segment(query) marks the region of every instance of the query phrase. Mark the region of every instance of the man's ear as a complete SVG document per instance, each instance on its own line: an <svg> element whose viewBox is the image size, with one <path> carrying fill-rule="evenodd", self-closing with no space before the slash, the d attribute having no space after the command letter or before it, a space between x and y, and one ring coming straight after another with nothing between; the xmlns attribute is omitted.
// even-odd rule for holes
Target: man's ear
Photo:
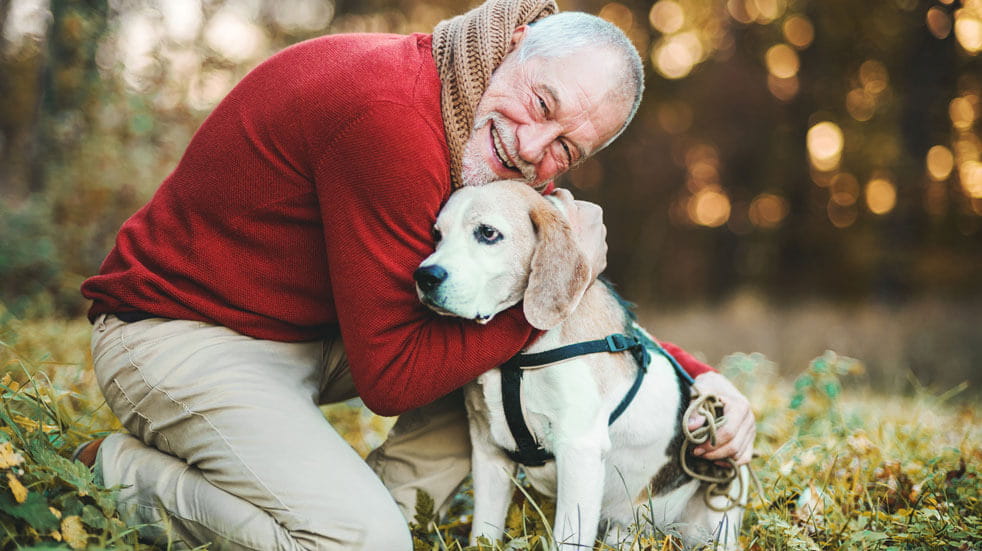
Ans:
<svg viewBox="0 0 982 551"><path fill-rule="evenodd" d="M561 323L578 305L591 280L590 269L586 258L574 240L570 226L558 211L545 202L539 202L529 213L538 237L538 241L531 262L531 270L523 304L525 315L530 324L539 329L549 329Z"/></svg>
<svg viewBox="0 0 982 551"><path fill-rule="evenodd" d="M524 39L527 31L528 25L522 25L516 28L512 35L507 53L510 53L518 48L518 47Z"/></svg>

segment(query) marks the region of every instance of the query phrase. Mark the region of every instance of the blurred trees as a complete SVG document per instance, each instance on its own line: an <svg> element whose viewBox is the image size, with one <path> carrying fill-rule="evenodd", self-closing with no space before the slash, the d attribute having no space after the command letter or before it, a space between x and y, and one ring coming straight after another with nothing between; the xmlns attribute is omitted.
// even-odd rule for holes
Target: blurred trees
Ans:
<svg viewBox="0 0 982 551"><path fill-rule="evenodd" d="M647 93L639 115L622 139L561 181L580 197L604 204L610 233L610 274L633 300L666 302L721 298L746 287L777 298L810 297L901 299L917 294L979 294L982 271L982 173L978 129L982 111L982 3L978 0L699 0L619 1L567 0L560 7L600 14L628 32L648 65ZM248 69L281 47L328 32L428 32L439 20L467 9L463 2L394 0L0 0L0 300L16 311L78 315L86 307L76 289L83 279L96 271L122 221L144 203L175 164L200 121Z"/></svg>

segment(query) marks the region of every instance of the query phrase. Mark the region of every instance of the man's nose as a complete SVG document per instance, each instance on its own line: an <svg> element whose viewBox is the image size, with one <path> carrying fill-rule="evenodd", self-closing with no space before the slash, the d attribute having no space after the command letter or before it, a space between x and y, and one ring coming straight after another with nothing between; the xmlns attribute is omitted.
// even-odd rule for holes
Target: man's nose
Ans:
<svg viewBox="0 0 982 551"><path fill-rule="evenodd" d="M420 289L424 292L429 292L440 286L441 283L448 277L448 273L445 269L438 265L433 265L418 268L413 275L416 282Z"/></svg>
<svg viewBox="0 0 982 551"><path fill-rule="evenodd" d="M525 124L521 126L518 133L519 147L519 154L523 160L531 164L536 165L542 160L551 144L557 139L561 132L561 128L559 124L553 121L544 121Z"/></svg>

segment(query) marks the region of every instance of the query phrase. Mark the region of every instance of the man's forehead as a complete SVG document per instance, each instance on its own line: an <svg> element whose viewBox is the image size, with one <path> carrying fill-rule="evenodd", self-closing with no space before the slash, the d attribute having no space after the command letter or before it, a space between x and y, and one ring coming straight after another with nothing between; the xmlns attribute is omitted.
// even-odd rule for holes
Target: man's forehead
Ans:
<svg viewBox="0 0 982 551"><path fill-rule="evenodd" d="M543 70L535 71L532 85L548 96L553 103L554 115L564 123L564 131L579 138L574 142L583 158L591 154L617 132L623 125L629 114L631 103L621 89L626 79L620 72L622 64L613 56L591 52L587 55L576 58L548 58ZM584 139L594 143L583 143Z"/></svg>

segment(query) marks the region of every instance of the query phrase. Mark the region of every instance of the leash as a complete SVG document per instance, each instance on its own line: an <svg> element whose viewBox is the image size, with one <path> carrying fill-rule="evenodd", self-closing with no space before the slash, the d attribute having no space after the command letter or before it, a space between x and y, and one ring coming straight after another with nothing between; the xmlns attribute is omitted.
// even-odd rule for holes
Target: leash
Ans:
<svg viewBox="0 0 982 551"><path fill-rule="evenodd" d="M747 505L731 497L733 483L738 484L736 495L743 496L746 482L738 473L738 467L732 458L726 458L725 463L720 465L713 461L701 460L690 466L689 461L693 456L689 453L691 449L708 441L715 447L717 431L726 421L723 402L714 395L700 393L695 387L691 387L692 398L683 418L682 430L684 435L684 441L680 449L679 461L684 473L706 484L703 496L706 506L718 512L726 512L738 505ZM746 472L762 501L765 495L762 484L754 471L747 465ZM696 414L701 415L706 419L703 425L690 432L686 421ZM715 506L712 499L717 497L722 497L726 499L723 505Z"/></svg>
<svg viewBox="0 0 982 551"><path fill-rule="evenodd" d="M697 458L689 452L696 447L708 441L715 447L717 439L717 432L726 422L723 402L715 395L701 393L696 389L694 380L670 354L656 341L635 323L635 331L645 337L645 344L657 350L668 359L681 379L687 383L691 396L690 403L682 418L683 443L680 447L679 460L683 471L689 476L706 484L704 494L704 501L709 508L719 512L725 512L738 505L738 501L730 498L731 486L734 482L740 485L738 495L742 495L744 480L738 476L738 468L733 458L727 458L725 465L719 465L713 461ZM689 430L687 420L697 414L703 416L705 420L704 424L693 431ZM748 471L757 488L759 495L763 496L763 489L755 474L748 467ZM723 506L717 506L712 503L713 497L724 497L728 499ZM697 459L693 464L689 464L693 457Z"/></svg>

